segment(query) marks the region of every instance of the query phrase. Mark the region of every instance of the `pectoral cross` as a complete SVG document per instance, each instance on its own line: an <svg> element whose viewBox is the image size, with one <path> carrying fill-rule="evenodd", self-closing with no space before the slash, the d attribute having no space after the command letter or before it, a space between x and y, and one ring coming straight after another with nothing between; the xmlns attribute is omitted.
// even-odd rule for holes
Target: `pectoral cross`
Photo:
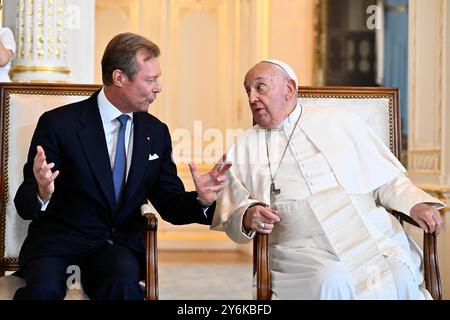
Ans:
<svg viewBox="0 0 450 320"><path fill-rule="evenodd" d="M275 203L276 199L276 196L280 194L281 192L281 190L280 189L276 189L275 184L276 183L272 182L270 188L270 206L272 209L276 209Z"/></svg>

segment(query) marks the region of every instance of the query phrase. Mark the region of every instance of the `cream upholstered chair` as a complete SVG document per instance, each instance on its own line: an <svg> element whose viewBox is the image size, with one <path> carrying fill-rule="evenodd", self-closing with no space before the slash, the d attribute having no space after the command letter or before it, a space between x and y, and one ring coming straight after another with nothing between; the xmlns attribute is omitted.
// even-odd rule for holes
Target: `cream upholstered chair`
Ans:
<svg viewBox="0 0 450 320"><path fill-rule="evenodd" d="M400 159L400 137L401 139L399 104L399 93L397 88L339 87L299 87L298 94L302 106L331 106L344 108L358 114L373 130L390 149L396 157ZM269 255L269 236L258 233L253 243L254 266L253 270L256 281L256 299L263 300L271 298L271 281ZM438 300L442 298L442 290L439 271L436 244L436 235L423 232L424 271L425 285L433 298ZM405 214L398 212L391 212L401 223L405 222L419 228L416 222Z"/></svg>
<svg viewBox="0 0 450 320"><path fill-rule="evenodd" d="M24 220L17 214L13 201L16 192L23 178L23 166L27 158L28 148L39 117L42 113L53 108L85 99L99 89L99 85L51 84L0 83L1 106L0 115L0 132L2 140L0 146L1 171L0 184L0 299L11 299L18 288L25 285L24 280L13 275L4 275L18 269L18 256L20 248L25 238L29 222ZM146 278L143 282L145 286L145 294L147 299L158 299L158 284L156 240L157 219L147 204L140 207L144 217L143 225L144 237L146 244ZM88 297L79 289L69 289L65 299L85 299Z"/></svg>

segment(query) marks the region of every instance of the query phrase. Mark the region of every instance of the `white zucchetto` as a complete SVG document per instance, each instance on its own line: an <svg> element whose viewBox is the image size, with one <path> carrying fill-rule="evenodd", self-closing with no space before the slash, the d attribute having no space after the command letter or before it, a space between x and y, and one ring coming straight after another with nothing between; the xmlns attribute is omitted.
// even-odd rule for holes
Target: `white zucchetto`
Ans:
<svg viewBox="0 0 450 320"><path fill-rule="evenodd" d="M295 83L295 86L297 89L298 85L298 79L293 69L286 63L279 60L273 59L266 59L268 60L263 60L260 62L266 62L271 63L277 65L282 68Z"/></svg>

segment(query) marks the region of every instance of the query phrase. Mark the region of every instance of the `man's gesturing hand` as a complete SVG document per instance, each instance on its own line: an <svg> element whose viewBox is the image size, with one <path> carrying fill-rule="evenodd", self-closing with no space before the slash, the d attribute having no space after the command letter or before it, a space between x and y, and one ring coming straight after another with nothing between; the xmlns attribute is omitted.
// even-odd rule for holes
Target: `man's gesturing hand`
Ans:
<svg viewBox="0 0 450 320"><path fill-rule="evenodd" d="M224 154L222 158L214 166L211 171L204 175L200 175L197 170L195 165L191 162L189 166L198 195L198 198L203 205L210 205L218 199L225 185L226 179L226 174L232 164L230 163L226 163L226 155Z"/></svg>
<svg viewBox="0 0 450 320"><path fill-rule="evenodd" d="M41 146L37 146L37 152L35 158L34 157L33 171L35 178L38 184L38 190L40 198L44 201L49 201L55 189L54 181L59 174L59 169L52 173L51 169L56 165L53 163L47 163L45 154L44 150Z"/></svg>

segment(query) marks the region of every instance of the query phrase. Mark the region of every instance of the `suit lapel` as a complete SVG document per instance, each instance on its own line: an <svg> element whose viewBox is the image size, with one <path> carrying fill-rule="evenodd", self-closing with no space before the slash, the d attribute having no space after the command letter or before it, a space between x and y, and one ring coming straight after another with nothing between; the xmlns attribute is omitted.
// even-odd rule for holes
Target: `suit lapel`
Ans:
<svg viewBox="0 0 450 320"><path fill-rule="evenodd" d="M107 199L112 211L115 211L116 203L114 196L114 189L112 179L112 172L109 164L110 162L108 151L105 139L105 135L98 106L97 99L98 92L86 101L85 107L81 114L80 119L82 126L78 133L79 139L85 153L86 158L90 166L92 171Z"/></svg>
<svg viewBox="0 0 450 320"><path fill-rule="evenodd" d="M124 201L132 196L141 182L148 164L148 158L152 141L151 136L151 127L145 125L144 115L139 113L134 113L133 118L134 125L133 142L133 151L130 169L127 179L124 197Z"/></svg>

